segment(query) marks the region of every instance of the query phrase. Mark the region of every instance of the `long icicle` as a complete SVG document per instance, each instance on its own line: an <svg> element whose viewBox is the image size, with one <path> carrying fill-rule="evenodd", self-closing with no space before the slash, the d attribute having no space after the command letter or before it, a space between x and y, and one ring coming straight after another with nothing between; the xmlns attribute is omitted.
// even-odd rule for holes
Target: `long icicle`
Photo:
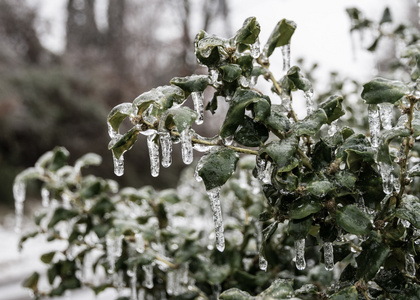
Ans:
<svg viewBox="0 0 420 300"><path fill-rule="evenodd" d="M333 246L332 242L324 242L323 246L324 254L324 259L325 269L329 271L333 270L334 266L334 259Z"/></svg>
<svg viewBox="0 0 420 300"><path fill-rule="evenodd" d="M191 94L194 106L194 108L198 116L195 122L197 125L201 125L203 123L204 119L204 107L203 100L204 102L203 96L203 92L192 92Z"/></svg>
<svg viewBox="0 0 420 300"><path fill-rule="evenodd" d="M24 204L24 203L26 196L26 183L18 177L15 180L13 187L13 193L15 201L15 211L16 219L15 228L15 232L19 234L21 233L23 216Z"/></svg>
<svg viewBox="0 0 420 300"><path fill-rule="evenodd" d="M221 187L217 187L207 191L207 193L210 199L211 208L213 213L213 220L215 229L216 239L216 248L221 252L223 252L225 247L224 230L223 220L220 201L220 193Z"/></svg>
<svg viewBox="0 0 420 300"><path fill-rule="evenodd" d="M369 104L368 109L368 116L369 126L371 138L371 143L374 148L377 148L379 144L380 128L380 120L379 111L376 104Z"/></svg>
<svg viewBox="0 0 420 300"><path fill-rule="evenodd" d="M304 255L305 247L305 239L303 238L304 239L299 239L294 241L295 253L295 258L296 268L299 270L304 270L306 267L306 263Z"/></svg>
<svg viewBox="0 0 420 300"><path fill-rule="evenodd" d="M180 136L181 144L181 149L182 159L185 164L191 164L193 160L193 148L191 138L191 133L189 127L181 132L181 138Z"/></svg>
<svg viewBox="0 0 420 300"><path fill-rule="evenodd" d="M166 168L170 166L172 163L172 155L171 157L172 151L172 143L170 133L167 131L160 131L159 134L160 141L162 154L162 166Z"/></svg>
<svg viewBox="0 0 420 300"><path fill-rule="evenodd" d="M151 175L156 178L159 174L159 147L155 142L156 134L152 134L147 137L147 143L149 152L150 162Z"/></svg>

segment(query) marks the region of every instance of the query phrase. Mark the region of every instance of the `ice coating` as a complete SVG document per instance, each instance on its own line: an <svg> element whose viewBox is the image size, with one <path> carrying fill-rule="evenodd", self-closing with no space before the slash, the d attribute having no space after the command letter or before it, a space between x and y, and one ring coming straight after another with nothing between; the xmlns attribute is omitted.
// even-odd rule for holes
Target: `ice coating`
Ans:
<svg viewBox="0 0 420 300"><path fill-rule="evenodd" d="M299 270L304 270L306 267L306 263L304 255L305 249L305 239L299 239L294 241L295 253L295 260L296 268Z"/></svg>
<svg viewBox="0 0 420 300"><path fill-rule="evenodd" d="M16 216L15 230L16 234L21 232L23 216L24 203L26 196L26 183L18 177L15 180L13 187L13 192L15 203L15 218Z"/></svg>
<svg viewBox="0 0 420 300"><path fill-rule="evenodd" d="M377 148L379 144L380 130L380 119L379 110L378 110L376 105L374 104L369 104L368 109L368 119L371 138L371 143L374 148Z"/></svg>
<svg viewBox="0 0 420 300"><path fill-rule="evenodd" d="M117 159L113 151L112 153L113 159L114 171L115 175L120 176L122 176L124 173L124 159L123 154L118 158Z"/></svg>
<svg viewBox="0 0 420 300"><path fill-rule="evenodd" d="M44 207L48 207L50 202L50 193L48 189L44 187L41 190L42 206Z"/></svg>
<svg viewBox="0 0 420 300"><path fill-rule="evenodd" d="M392 165L387 163L381 162L379 162L380 171L383 183L383 190L385 194L391 194L393 190L393 186L394 182L393 175L392 173L393 169Z"/></svg>
<svg viewBox="0 0 420 300"><path fill-rule="evenodd" d="M232 145L234 137L232 136L234 135L230 136L229 136L222 138L222 141L224 145L228 146Z"/></svg>
<svg viewBox="0 0 420 300"><path fill-rule="evenodd" d="M330 127L328 129L328 135L332 137L333 136L334 136L338 129L337 124L338 120L334 120L336 121L331 122Z"/></svg>
<svg viewBox="0 0 420 300"><path fill-rule="evenodd" d="M257 178L258 180L263 181L263 180L265 177L266 164L267 164L266 160L263 159L259 156L256 157L256 162Z"/></svg>
<svg viewBox="0 0 420 300"><path fill-rule="evenodd" d="M128 115L129 115L132 113L133 107L132 103L121 103L113 108L109 114L108 117L107 125L108 127L108 132L109 136L111 139L115 138L119 134L117 130L114 130L114 129L109 121L109 118L117 113Z"/></svg>
<svg viewBox="0 0 420 300"><path fill-rule="evenodd" d="M263 171L262 178L262 182L265 184L271 184L271 179L272 173L274 169L275 165L273 164L269 161L268 162L267 160L266 165Z"/></svg>
<svg viewBox="0 0 420 300"><path fill-rule="evenodd" d="M204 106L203 102L204 100L203 96L203 92L199 91L195 92L192 92L191 94L194 106L194 109L198 116L195 121L196 124L199 125L203 123L204 119Z"/></svg>
<svg viewBox="0 0 420 300"><path fill-rule="evenodd" d="M145 273L144 283L143 283L146 288L151 289L154 287L153 278L153 265L151 264L147 264L149 265L143 265L142 268Z"/></svg>
<svg viewBox="0 0 420 300"><path fill-rule="evenodd" d="M260 270L265 271L267 270L268 264L267 260L265 258L261 252L260 250L259 257L259 266Z"/></svg>
<svg viewBox="0 0 420 300"><path fill-rule="evenodd" d="M181 149L182 159L185 164L191 164L193 160L193 148L191 138L191 133L190 129L185 129L185 130L181 132L180 137L181 145Z"/></svg>
<svg viewBox="0 0 420 300"><path fill-rule="evenodd" d="M382 127L386 130L391 130L392 128L392 122L393 108L393 104L391 103L382 103L378 105L379 107L380 116Z"/></svg>
<svg viewBox="0 0 420 300"><path fill-rule="evenodd" d="M250 86L251 85L251 81L250 79L246 77L241 75L239 78L239 83L242 87L246 87L245 88Z"/></svg>
<svg viewBox="0 0 420 300"><path fill-rule="evenodd" d="M220 197L220 193L221 187L217 187L215 188L207 191L210 201L210 203L213 215L213 220L215 229L216 239L216 248L221 252L223 252L225 247L224 230L223 220L221 208Z"/></svg>
<svg viewBox="0 0 420 300"><path fill-rule="evenodd" d="M304 97L306 101L307 113L309 115L313 113L315 109L315 106L313 100L313 90L312 88L305 92L304 93Z"/></svg>
<svg viewBox="0 0 420 300"><path fill-rule="evenodd" d="M159 132L159 136L160 140L162 155L162 166L166 168L170 166L172 163L172 155L171 157L172 151L172 145L171 136L169 132L167 131L161 131L163 132Z"/></svg>
<svg viewBox="0 0 420 300"><path fill-rule="evenodd" d="M251 57L256 58L258 58L260 55L260 41L258 36L255 42L255 43L250 45L250 51Z"/></svg>
<svg viewBox="0 0 420 300"><path fill-rule="evenodd" d="M405 269L408 275L413 277L416 276L416 270L414 256L411 254L407 253L405 256Z"/></svg>
<svg viewBox="0 0 420 300"><path fill-rule="evenodd" d="M145 249L145 241L142 233L140 232L135 234L135 250L139 253L143 253Z"/></svg>
<svg viewBox="0 0 420 300"><path fill-rule="evenodd" d="M121 256L122 252L122 244L123 236L121 235L116 235L115 232L111 232L106 235L106 258L108 265L108 273L110 274L114 274L115 272L115 266L117 259Z"/></svg>
<svg viewBox="0 0 420 300"><path fill-rule="evenodd" d="M329 271L333 270L334 266L334 259L333 246L332 242L324 242L323 246L324 254L324 259L325 269Z"/></svg>
<svg viewBox="0 0 420 300"><path fill-rule="evenodd" d="M155 143L156 134L152 134L147 137L147 144L149 152L150 163L151 175L156 178L159 174L160 167L159 154L159 147L157 143Z"/></svg>
<svg viewBox="0 0 420 300"><path fill-rule="evenodd" d="M281 47L281 51L283 56L283 71L285 71L289 70L290 66L290 43Z"/></svg>
<svg viewBox="0 0 420 300"><path fill-rule="evenodd" d="M199 176L199 171L202 167L204 163L203 160L200 159L198 162L194 171L194 178L195 178L197 182L201 182L202 180L201 176Z"/></svg>
<svg viewBox="0 0 420 300"><path fill-rule="evenodd" d="M174 295L174 293L176 282L176 272L173 270L171 270L167 272L166 290L167 294L170 295Z"/></svg>
<svg viewBox="0 0 420 300"><path fill-rule="evenodd" d="M130 300L136 300L138 299L137 286L137 265L135 265L132 270L127 271L127 274L130 278Z"/></svg>

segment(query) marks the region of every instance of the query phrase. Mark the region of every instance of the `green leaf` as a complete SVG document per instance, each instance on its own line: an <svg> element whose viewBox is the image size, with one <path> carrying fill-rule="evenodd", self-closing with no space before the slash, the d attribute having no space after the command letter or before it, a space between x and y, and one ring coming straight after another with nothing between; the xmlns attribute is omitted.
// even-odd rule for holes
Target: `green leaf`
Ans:
<svg viewBox="0 0 420 300"><path fill-rule="evenodd" d="M404 276L402 272L397 268L394 268L390 269L383 269L378 272L374 279L375 282L388 293L398 293L403 290L406 284L407 284L407 280Z"/></svg>
<svg viewBox="0 0 420 300"><path fill-rule="evenodd" d="M113 211L115 208L114 204L112 203L110 199L106 197L102 197L101 199L95 202L95 203L89 211L92 215L95 215L102 216Z"/></svg>
<svg viewBox="0 0 420 300"><path fill-rule="evenodd" d="M357 290L355 286L351 286L346 288L345 288L336 293L332 295L329 299L334 300L356 300L358 299L358 295Z"/></svg>
<svg viewBox="0 0 420 300"><path fill-rule="evenodd" d="M258 121L264 120L270 113L270 102L269 98L262 95L256 92L249 90L238 88L232 98L229 109L226 116L221 128L220 132L220 136L223 138L233 135L237 129L239 125L243 124L245 113L245 109L252 105L255 113L255 120Z"/></svg>
<svg viewBox="0 0 420 300"><path fill-rule="evenodd" d="M48 264L51 262L54 257L56 252L54 251L50 252L49 252L42 255L41 258L40 258L43 263Z"/></svg>
<svg viewBox="0 0 420 300"><path fill-rule="evenodd" d="M239 65L235 64L228 64L226 65L220 67L220 68L222 72L222 77L224 81L228 82L232 82L238 79L242 73L242 69Z"/></svg>
<svg viewBox="0 0 420 300"><path fill-rule="evenodd" d="M319 180L314 180L309 183L307 188L308 192L317 197L323 197L329 192L333 190L334 190L335 187L333 183L332 183L327 180L323 180L317 181Z"/></svg>
<svg viewBox="0 0 420 300"><path fill-rule="evenodd" d="M273 104L271 106L271 112L269 116L264 120L263 119L264 124L268 126L272 131L277 131L284 135L290 130L291 125L289 120L284 114L281 110L281 105L277 105Z"/></svg>
<svg viewBox="0 0 420 300"><path fill-rule="evenodd" d="M375 104L387 102L394 103L400 99L405 95L409 93L409 88L403 83L399 81L395 81L382 78L378 77L371 81L363 84L363 90L361 96L366 102L368 104Z"/></svg>
<svg viewBox="0 0 420 300"><path fill-rule="evenodd" d="M314 213L316 213L322 209L322 205L320 201L316 199L314 199L310 197L304 197L306 198L297 199L293 201L290 209L289 214L290 219L302 219Z"/></svg>
<svg viewBox="0 0 420 300"><path fill-rule="evenodd" d="M101 238L105 237L108 232L112 227L112 224L106 223L102 224L94 225L93 230L99 238Z"/></svg>
<svg viewBox="0 0 420 300"><path fill-rule="evenodd" d="M53 151L53 155L49 168L52 171L56 171L67 164L68 159L70 155L69 151L66 148L62 147L55 147Z"/></svg>
<svg viewBox="0 0 420 300"><path fill-rule="evenodd" d="M364 134L354 134L348 138L344 141L343 145L338 148L336 156L338 158L345 159L347 163L348 168L352 170L359 170L361 162L374 163L374 156L375 154L371 146L369 141Z"/></svg>
<svg viewBox="0 0 420 300"><path fill-rule="evenodd" d="M313 150L312 161L312 165L315 169L319 170L327 166L329 166L332 160L332 148L327 145L324 141L320 140L315 146Z"/></svg>
<svg viewBox="0 0 420 300"><path fill-rule="evenodd" d="M129 116L134 113L134 107L132 103L121 103L113 108L108 115L107 120L108 126L112 126L111 127L114 131L118 133L119 127L122 122Z"/></svg>
<svg viewBox="0 0 420 300"><path fill-rule="evenodd" d="M244 22L242 26L237 32L235 36L235 39L236 43L251 44L255 43L259 35L260 31L260 26L255 17L248 17Z"/></svg>
<svg viewBox="0 0 420 300"><path fill-rule="evenodd" d="M266 49L264 55L267 57L271 56L275 48L283 46L289 44L292 36L296 28L296 23L289 20L283 19L278 22L271 34L264 48Z"/></svg>
<svg viewBox="0 0 420 300"><path fill-rule="evenodd" d="M257 147L262 145L267 140L269 136L269 132L267 128L262 124L254 121L249 117L245 116L243 124L237 130L234 135L235 141L247 147Z"/></svg>
<svg viewBox="0 0 420 300"><path fill-rule="evenodd" d="M418 229L420 229L420 199L417 197L413 195L404 195L402 199L402 203L400 208L397 208L396 212L396 216L401 219L409 221L412 225Z"/></svg>
<svg viewBox="0 0 420 300"><path fill-rule="evenodd" d="M377 161L386 163L390 164L394 161L393 160L390 156L389 151L389 144L392 140L393 139L397 137L405 137L410 136L411 132L408 128L397 127L389 130L386 130L383 134L378 149Z"/></svg>
<svg viewBox="0 0 420 300"><path fill-rule="evenodd" d="M38 283L40 276L41 275L37 272L34 272L34 273L24 280L22 284L23 287L28 288L34 291L37 291L38 289Z"/></svg>
<svg viewBox="0 0 420 300"><path fill-rule="evenodd" d="M301 90L305 92L311 89L312 85L310 81L306 78L304 76L300 71L300 68L296 66L292 66L287 72L286 76L292 81L296 89Z"/></svg>
<svg viewBox="0 0 420 300"><path fill-rule="evenodd" d="M222 186L232 175L236 168L236 164L238 160L238 156L235 151L228 148L222 148L203 156L200 160L199 164L203 165L198 172L199 176L202 178L206 188L206 190L210 190L214 188Z"/></svg>
<svg viewBox="0 0 420 300"><path fill-rule="evenodd" d="M178 132L181 133L186 129L191 127L192 123L194 122L197 117L197 113L191 109L185 106L174 108L167 111L163 117L160 124L164 124L165 128L170 129L174 126L176 126Z"/></svg>
<svg viewBox="0 0 420 300"><path fill-rule="evenodd" d="M193 92L201 92L205 90L206 88L210 83L210 81L209 76L205 75L190 75L192 76L182 77L175 77L171 79L170 83L179 87L183 90L188 94L192 93Z"/></svg>
<svg viewBox="0 0 420 300"><path fill-rule="evenodd" d="M357 278L363 278L367 281L372 279L383 264L390 253L390 249L386 245L375 240L368 240L362 243L362 252L356 257L357 267L358 265L357 274Z"/></svg>
<svg viewBox="0 0 420 300"><path fill-rule="evenodd" d="M260 293L257 297L260 299L286 299L292 296L294 291L293 286L293 282L292 280L282 279L276 279L267 289Z"/></svg>
<svg viewBox="0 0 420 300"><path fill-rule="evenodd" d="M137 127L133 127L126 133L122 136L117 139L112 139L108 146L108 149L111 150L116 158L119 159L124 153L132 148L137 139L138 135L140 131Z"/></svg>
<svg viewBox="0 0 420 300"><path fill-rule="evenodd" d="M343 97L339 95L333 95L329 97L328 96L327 100L322 103L321 103L319 107L323 109L325 112L327 116L327 124L330 124L329 125L334 121L338 119L345 114L344 110L342 108Z"/></svg>
<svg viewBox="0 0 420 300"><path fill-rule="evenodd" d="M340 185L349 189L352 190L354 189L357 179L357 176L352 173L348 171L340 171L334 174L337 181Z"/></svg>
<svg viewBox="0 0 420 300"><path fill-rule="evenodd" d="M327 122L328 118L326 114L323 109L318 109L303 120L297 122L292 125L292 129L294 134L297 136L308 135L312 136L319 132L321 126Z"/></svg>
<svg viewBox="0 0 420 300"><path fill-rule="evenodd" d="M250 55L241 55L237 60L237 64L241 67L242 71L242 73L244 76L249 77L252 73L254 67L253 64L253 57Z"/></svg>
<svg viewBox="0 0 420 300"><path fill-rule="evenodd" d="M237 288L231 288L227 290L220 294L219 299L222 300L251 300L255 298L250 295L250 294Z"/></svg>
<svg viewBox="0 0 420 300"><path fill-rule="evenodd" d="M294 219L288 222L288 231L289 233L293 238L295 240L306 238L306 237L309 233L312 225L312 216L309 216L303 219Z"/></svg>
<svg viewBox="0 0 420 300"><path fill-rule="evenodd" d="M371 219L370 221L369 215L363 212L354 205L347 205L337 210L336 219L337 223L346 231L354 234L361 235L368 234L372 228Z"/></svg>
<svg viewBox="0 0 420 300"><path fill-rule="evenodd" d="M206 106L206 110L210 111L213 115L214 114L218 107L217 96L219 95L216 93L214 93L214 95L211 101L208 102Z"/></svg>
<svg viewBox="0 0 420 300"><path fill-rule="evenodd" d="M48 228L52 228L59 222L65 220L69 220L79 215L78 211L70 209L66 209L62 207L58 207L55 211L48 225Z"/></svg>
<svg viewBox="0 0 420 300"><path fill-rule="evenodd" d="M381 19L379 24L382 24L392 22L392 18L391 13L389 7L386 7L384 11Z"/></svg>
<svg viewBox="0 0 420 300"><path fill-rule="evenodd" d="M279 141L274 141L262 146L258 154L259 156L263 157L267 155L275 162L278 168L277 172L286 172L290 171L299 165L299 160L293 156L297 153L298 145L298 140L295 136L291 136L287 138Z"/></svg>

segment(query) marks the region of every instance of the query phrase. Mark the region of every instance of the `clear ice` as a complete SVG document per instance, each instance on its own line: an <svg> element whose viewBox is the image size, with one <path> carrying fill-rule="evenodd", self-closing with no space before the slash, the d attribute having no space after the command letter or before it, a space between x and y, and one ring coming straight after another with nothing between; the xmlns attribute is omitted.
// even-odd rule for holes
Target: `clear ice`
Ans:
<svg viewBox="0 0 420 300"><path fill-rule="evenodd" d="M109 269L108 268L108 273L110 274L114 274L115 272L115 266L117 259L121 256L122 252L122 244L123 236L121 235L116 235L115 232L109 232L106 236L106 257Z"/></svg>
<svg viewBox="0 0 420 300"><path fill-rule="evenodd" d="M283 57L283 71L285 71L289 70L290 66L290 43L281 47L281 49Z"/></svg>
<svg viewBox="0 0 420 300"><path fill-rule="evenodd" d="M256 58L258 58L260 55L260 43L259 38L258 36L255 42L255 43L250 45L250 51L251 57Z"/></svg>
<svg viewBox="0 0 420 300"><path fill-rule="evenodd" d="M304 270L306 267L306 263L304 255L305 249L305 239L299 239L294 241L295 253L295 260L296 268L299 270Z"/></svg>
<svg viewBox="0 0 420 300"><path fill-rule="evenodd" d="M184 130L183 130L180 135L182 159L185 164L191 164L193 160L193 148L191 138L191 132L189 128L188 128Z"/></svg>
<svg viewBox="0 0 420 300"><path fill-rule="evenodd" d="M174 293L176 282L176 274L175 270L171 270L167 272L166 290L167 294L170 295L174 295Z"/></svg>
<svg viewBox="0 0 420 300"><path fill-rule="evenodd" d="M251 83L251 80L250 79L246 77L241 75L239 78L239 84L243 87L248 88L246 87L250 87Z"/></svg>
<svg viewBox="0 0 420 300"><path fill-rule="evenodd" d="M336 120L332 122L331 123L328 129L328 135L332 137L333 136L334 136L338 129L337 124L338 120Z"/></svg>
<svg viewBox="0 0 420 300"><path fill-rule="evenodd" d="M259 257L259 266L260 270L265 271L267 271L268 263L261 251L260 250Z"/></svg>
<svg viewBox="0 0 420 300"><path fill-rule="evenodd" d="M262 178L262 182L265 184L271 184L271 178L275 165L273 164L269 161L268 162L267 160L266 165L263 171Z"/></svg>
<svg viewBox="0 0 420 300"><path fill-rule="evenodd" d="M304 97L306 101L307 113L307 115L309 115L313 113L315 109L315 106L313 100L313 90L312 88L305 92L304 93Z"/></svg>
<svg viewBox="0 0 420 300"><path fill-rule="evenodd" d="M385 194L391 194L393 190L393 186L394 182L392 171L393 171L393 167L392 165L387 163L379 162L380 171L383 183L383 190Z"/></svg>
<svg viewBox="0 0 420 300"><path fill-rule="evenodd" d="M203 92L192 92L191 94L194 106L194 109L198 116L195 121L196 124L199 125L203 123L204 119L204 107L203 100L204 102L203 96Z"/></svg>
<svg viewBox="0 0 420 300"><path fill-rule="evenodd" d="M380 130L380 118L379 111L376 104L369 104L368 107L368 119L371 138L371 143L374 148L377 148L379 144Z"/></svg>
<svg viewBox="0 0 420 300"><path fill-rule="evenodd" d="M392 128L392 124L393 108L393 104L391 103L382 103L378 105L379 107L380 116L382 127L386 130L391 130Z"/></svg>
<svg viewBox="0 0 420 300"><path fill-rule="evenodd" d="M17 176L15 180L13 187L13 192L15 203L15 215L16 217L15 230L16 234L21 232L23 217L24 202L26 197L26 183Z"/></svg>
<svg viewBox="0 0 420 300"><path fill-rule="evenodd" d="M159 134L160 141L162 154L162 166L166 168L170 166L172 163L172 155L171 157L172 151L172 145L171 136L169 132L167 131L160 131Z"/></svg>
<svg viewBox="0 0 420 300"><path fill-rule="evenodd" d="M203 161L204 160L200 159L197 164L194 171L194 178L195 178L197 182L201 182L202 180L201 176L199 176L199 171L202 167L203 165Z"/></svg>
<svg viewBox="0 0 420 300"><path fill-rule="evenodd" d="M149 289L152 289L154 285L153 280L153 265L151 264L147 265L143 265L142 268L145 273L144 286Z"/></svg>
<svg viewBox="0 0 420 300"><path fill-rule="evenodd" d="M405 269L408 275L413 277L416 276L416 270L414 257L413 255L408 253L408 254L405 255Z"/></svg>
<svg viewBox="0 0 420 300"><path fill-rule="evenodd" d="M137 286L137 265L135 265L132 270L128 271L127 270L127 274L130 278L130 300L136 300L138 299Z"/></svg>
<svg viewBox="0 0 420 300"><path fill-rule="evenodd" d="M221 187L217 187L215 188L207 191L207 193L210 199L210 203L213 214L213 220L215 229L216 239L216 248L221 252L223 252L225 247L224 230L223 220L222 215L220 199L220 193Z"/></svg>
<svg viewBox="0 0 420 300"><path fill-rule="evenodd" d="M154 141L156 136L156 134L152 134L147 137L147 144L149 152L150 163L151 175L156 178L159 174L160 167L159 156L159 145Z"/></svg>
<svg viewBox="0 0 420 300"><path fill-rule="evenodd" d="M332 242L324 242L323 246L324 254L324 259L325 269L329 271L333 270L334 266L334 259L333 246Z"/></svg>
<svg viewBox="0 0 420 300"><path fill-rule="evenodd" d="M115 175L120 176L122 176L124 173L124 158L122 153L119 159L118 157L118 160L112 151L113 158L114 170Z"/></svg>
<svg viewBox="0 0 420 300"><path fill-rule="evenodd" d="M48 189L44 187L41 190L42 206L44 207L48 207L50 202L50 193Z"/></svg>
<svg viewBox="0 0 420 300"><path fill-rule="evenodd" d="M135 234L135 250L139 253L143 253L145 249L145 241L142 233L140 232Z"/></svg>

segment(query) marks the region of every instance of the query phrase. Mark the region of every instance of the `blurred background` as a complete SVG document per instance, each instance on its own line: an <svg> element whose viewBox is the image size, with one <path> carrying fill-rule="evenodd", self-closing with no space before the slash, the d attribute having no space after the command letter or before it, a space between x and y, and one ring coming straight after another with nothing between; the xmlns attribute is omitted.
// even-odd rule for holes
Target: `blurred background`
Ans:
<svg viewBox="0 0 420 300"><path fill-rule="evenodd" d="M415 0L394 1L378 0L365 1L301 0L266 0L262 1L222 0L0 0L0 205L12 207L12 185L15 175L22 170L33 165L39 156L58 145L66 147L70 152L73 161L87 152L96 152L104 158L102 166L91 171L103 177L115 179L122 185L138 187L149 184L162 188L175 186L182 166L179 151L173 154L174 164L157 178L150 176L145 140L140 138L133 150L126 154L126 170L124 176L117 178L113 173L111 153L107 149L108 139L106 117L111 108L122 102L131 102L136 96L157 86L167 84L172 77L207 72L197 65L193 51L194 36L200 29L227 37L231 37L247 17L256 16L261 25L261 42L263 46L276 22L283 18L294 20L299 25L292 40L292 65L299 61L303 70L311 70L315 92L320 96L335 72L361 81L374 77L382 61L393 55L393 48L382 44L384 50L378 56L362 49L361 44L370 42L350 34L350 21L344 9L355 5L371 18L380 20L384 7L389 6L395 20L418 19ZM272 57L272 69L278 79L282 74L281 54ZM216 119L199 130L201 134L212 135L217 132L219 124Z"/></svg>

